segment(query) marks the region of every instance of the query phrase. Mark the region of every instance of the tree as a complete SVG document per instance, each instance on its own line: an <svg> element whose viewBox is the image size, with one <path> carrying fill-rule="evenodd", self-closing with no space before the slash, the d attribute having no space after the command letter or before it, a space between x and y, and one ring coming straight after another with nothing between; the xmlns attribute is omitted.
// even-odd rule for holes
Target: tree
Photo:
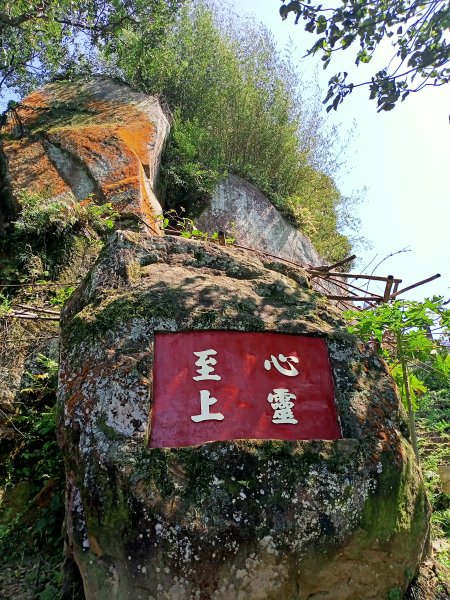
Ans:
<svg viewBox="0 0 450 600"><path fill-rule="evenodd" d="M355 65L370 63L377 49L385 40L390 39L395 52L386 67L374 73L369 80L359 83L348 82L348 72L339 72L330 79L328 92L323 104L328 104L327 110L336 109L346 96L359 87L368 85L371 99L377 99L378 111L393 109L400 98L402 102L411 92L417 92L427 86L440 86L450 81L450 46L448 32L450 25L450 14L448 0L339 0L337 6L328 8L311 0L282 2L280 10L281 18L286 19L291 12L295 14L295 24L304 19L306 31L319 36L306 55L321 53L325 69L335 53L350 48L355 51Z"/></svg>
<svg viewBox="0 0 450 600"><path fill-rule="evenodd" d="M414 411L417 407L417 394L426 391L426 387L417 375L425 369L437 372L448 381L450 376L450 357L447 347L441 343L449 339L450 329L450 310L445 308L442 297L435 297L421 302L398 300L392 303L381 304L372 310L358 311L346 311L345 316L351 323L349 331L358 335L366 341L375 342L375 347L387 361L390 372L397 384L408 413L412 444L418 461L419 457Z"/></svg>
<svg viewBox="0 0 450 600"><path fill-rule="evenodd" d="M74 67L80 72L91 69L95 56L95 48L107 48L110 43L120 43L120 35L123 28L133 29L152 28L156 43L164 29L164 25L182 4L181 0L0 0L0 95L8 88L22 93L50 78L62 73L66 74Z"/></svg>
<svg viewBox="0 0 450 600"><path fill-rule="evenodd" d="M342 197L332 179L335 170L336 134L325 129L320 118L321 105L306 97L307 91L287 53L280 53L269 31L252 20L237 18L216 8L212 9L203 2L188 2L157 47L153 46L152 32L123 30L124 43L109 58L109 69L148 94L161 94L168 103L174 115L171 137L162 160L161 182L167 186L165 200L167 205L178 210L181 206L192 211L187 215L192 217L227 171L238 174L261 189L275 206L309 237L322 257L333 263L351 253L350 241L337 230L337 209L352 201Z"/></svg>

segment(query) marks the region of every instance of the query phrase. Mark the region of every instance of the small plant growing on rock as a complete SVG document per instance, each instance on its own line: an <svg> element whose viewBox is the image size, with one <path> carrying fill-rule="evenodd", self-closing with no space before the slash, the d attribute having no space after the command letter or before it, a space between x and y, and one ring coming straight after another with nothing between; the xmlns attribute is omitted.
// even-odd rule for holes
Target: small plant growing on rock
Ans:
<svg viewBox="0 0 450 600"><path fill-rule="evenodd" d="M50 304L54 306L63 306L64 304L70 297L76 289L74 286L64 286L55 291L53 296L50 300Z"/></svg>
<svg viewBox="0 0 450 600"><path fill-rule="evenodd" d="M19 196L19 202L21 206L21 212L15 224L15 230L19 233L30 235L61 237L70 231L77 229L89 234L86 230L90 229L91 237L94 232L101 233L112 229L118 214L110 203L99 205L92 203L91 197L79 203L72 197L63 198L56 200L48 200L37 194L24 191Z"/></svg>
<svg viewBox="0 0 450 600"><path fill-rule="evenodd" d="M175 233L187 239L197 239L205 241L220 241L221 235L217 230L211 234L198 229L193 219L183 216L185 209L181 206L179 211L172 209L159 217L159 226L168 233ZM234 237L224 235L222 239L226 244L232 244L236 241Z"/></svg>
<svg viewBox="0 0 450 600"><path fill-rule="evenodd" d="M9 312L11 308L11 303L8 297L2 293L0 293L0 318Z"/></svg>

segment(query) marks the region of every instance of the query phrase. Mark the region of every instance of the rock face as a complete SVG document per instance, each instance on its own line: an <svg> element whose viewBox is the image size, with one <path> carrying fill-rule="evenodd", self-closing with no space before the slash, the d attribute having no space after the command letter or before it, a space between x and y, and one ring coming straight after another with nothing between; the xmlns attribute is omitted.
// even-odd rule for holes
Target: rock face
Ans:
<svg viewBox="0 0 450 600"><path fill-rule="evenodd" d="M311 289L305 272L269 258L198 241L118 231L114 234L95 267L67 304L63 315L59 393L59 440L65 459L67 478L67 548L81 570L87 600L379 600L400 595L412 577L427 545L428 507L421 479L405 434L407 430L394 386L383 363L344 331L338 312ZM344 439L330 441L233 440L180 448L148 448L155 332L197 331L219 330L269 332L319 336L326 341L334 375L336 404Z"/></svg>
<svg viewBox="0 0 450 600"><path fill-rule="evenodd" d="M22 194L37 194L43 201L64 200L77 202L110 203L124 217L136 214L158 233L158 225L154 216L162 211L153 191L158 174L162 147L169 131L168 121L156 99L134 91L130 87L107 78L98 77L89 82L61 82L50 84L26 97L15 109L10 110L1 131L0 163L2 168L2 188L0 192L0 236L5 235L5 220L14 218L20 208ZM54 357L55 349L36 341L37 334L49 329L49 334L58 334L56 324L27 321L15 321L0 330L0 439L14 435L5 412L15 412L18 393L23 383L23 375L38 353ZM60 283L70 282L85 275L90 266L95 248L87 243L79 241L84 247L71 252L65 260L72 265L65 276L63 271L58 279ZM4 342L4 338L10 338L14 335L17 340L13 347ZM0 255L0 286L2 282L4 256Z"/></svg>
<svg viewBox="0 0 450 600"><path fill-rule="evenodd" d="M273 205L264 195L261 191L238 176L231 175L218 186L211 199L208 207L195 220L200 230L212 233L216 231L224 231L235 237L237 243L261 251L304 265L319 266L324 263L306 235L294 227Z"/></svg>
<svg viewBox="0 0 450 600"><path fill-rule="evenodd" d="M187 239L150 235L120 230L112 236L92 269L100 247L92 239L78 240L57 280L64 285L88 274L66 306L61 323L58 437L65 461L67 480L67 550L79 567L87 600L377 600L397 597L408 585L427 545L428 508L421 479L405 434L407 430L396 392L383 364L343 330L339 312L311 289L306 272L269 257ZM335 400L344 438L332 441L231 440L177 448L150 448L155 333L187 331L274 332L325 339L335 382ZM87 83L54 83L30 95L10 111L2 130L2 162L4 187L0 196L0 234L3 216L10 218L20 209L22 194L35 194L45 200L111 203L123 219L135 215L159 234L155 214L161 210L153 192L168 123L157 101L103 77ZM322 264L308 239L295 230L254 187L231 175L219 188L208 211L199 220L200 228L234 230L240 243L302 264ZM41 347L29 341L1 367L0 409L13 412L23 374ZM47 324L52 346L44 347L50 357L58 352L56 324ZM25 333L34 340L43 326L14 324L22 338ZM9 430L0 419L0 437L12 434Z"/></svg>
<svg viewBox="0 0 450 600"><path fill-rule="evenodd" d="M138 215L155 228L155 214L161 210L153 191L158 172L161 150L169 129L169 124L157 100L135 91L123 84L99 77L89 82L61 82L50 84L26 97L14 110L9 112L7 123L3 129L2 151L7 190L14 204L20 204L20 192L36 193L47 199L71 196L80 201L90 197L97 203L110 202L123 216Z"/></svg>

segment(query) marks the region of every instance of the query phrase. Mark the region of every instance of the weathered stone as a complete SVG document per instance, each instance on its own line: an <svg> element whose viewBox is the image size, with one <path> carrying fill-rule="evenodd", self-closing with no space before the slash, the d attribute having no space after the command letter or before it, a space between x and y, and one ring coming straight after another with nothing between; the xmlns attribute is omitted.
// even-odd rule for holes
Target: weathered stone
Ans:
<svg viewBox="0 0 450 600"><path fill-rule="evenodd" d="M85 200L89 195L98 203L111 202L122 215L138 215L156 230L155 214L162 212L153 190L158 174L161 150L169 129L168 121L156 99L135 91L128 86L104 77L98 77L88 82L59 82L50 84L26 97L9 116L3 131L2 149L9 192L16 204L21 192L37 193L46 199L74 196L78 200Z"/></svg>
<svg viewBox="0 0 450 600"><path fill-rule="evenodd" d="M88 198L97 203L111 202L116 210L125 216L136 215L157 231L158 226L154 216L162 211L153 191L157 179L162 147L169 130L168 122L157 100L135 91L128 86L103 77L98 77L89 82L59 82L50 84L28 96L11 111L1 133L2 183L3 189L0 198L0 235L5 235L4 218L12 219L20 208L20 198L23 193L42 195L42 201L66 198L84 201ZM23 374L39 352L49 356L47 345L36 341L38 332L55 334L56 324L40 322L21 321L0 323L0 432L0 439L13 435L6 413L17 410L17 396L23 383ZM81 240L79 246L72 249L60 264L59 283L72 282L87 272L98 249Z"/></svg>
<svg viewBox="0 0 450 600"><path fill-rule="evenodd" d="M310 289L306 272L247 252L179 238L147 237L131 232L117 232L101 255L100 260L70 300L63 314L59 392L59 441L65 457L67 476L67 547L80 568L87 600L208 600L381 600L398 590L406 590L427 545L428 507L421 478L408 441L404 437L407 428L395 388L383 363L344 331L338 311ZM267 331L321 336L326 340L335 379L336 404L343 431L343 440L294 442L243 440L208 443L194 448L148 449L149 417L152 404L152 373L154 332L188 330Z"/></svg>
<svg viewBox="0 0 450 600"><path fill-rule="evenodd" d="M291 224L288 219L279 212L260 190L238 176L232 175L219 184L207 206L195 220L199 229L211 233L218 231L224 231L236 238L236 243L261 251L304 265L319 266L325 263L314 248L309 238Z"/></svg>

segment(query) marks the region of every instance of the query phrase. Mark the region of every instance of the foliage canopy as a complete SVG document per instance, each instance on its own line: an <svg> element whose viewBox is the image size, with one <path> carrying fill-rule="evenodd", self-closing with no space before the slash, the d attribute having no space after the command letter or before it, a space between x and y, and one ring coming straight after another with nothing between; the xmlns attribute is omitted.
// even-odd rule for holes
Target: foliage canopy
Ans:
<svg viewBox="0 0 450 600"><path fill-rule="evenodd" d="M84 68L89 69L93 49L105 47L120 36L121 30L125 27L129 30L139 30L151 26L155 45L163 33L165 25L172 15L180 8L182 1L176 0L128 0L124 2L117 0L1 0L0 5L0 92L6 88L23 91L61 73L66 73L72 69L82 72Z"/></svg>
<svg viewBox="0 0 450 600"><path fill-rule="evenodd" d="M372 340L377 342L381 353L387 360L392 374L398 383L400 390L404 393L400 364L400 352L402 352L408 363L413 373L429 369L433 372L438 373L450 383L450 355L441 342L450 335L450 310L445 307L442 296L421 301L397 300L392 303L381 304L372 310L366 310L358 312L350 311L346 314L352 323L349 328L352 333L356 333L366 341ZM424 383L414 376L416 387L412 386L412 399L416 400L414 391L423 392L425 388ZM432 337L433 330L439 331L440 336ZM401 338L401 349L397 340Z"/></svg>
<svg viewBox="0 0 450 600"><path fill-rule="evenodd" d="M392 110L399 99L403 100L412 92L416 92L427 86L440 86L450 81L450 46L448 32L450 25L450 12L447 0L341 0L331 7L308 0L283 1L279 12L284 20L291 12L295 14L295 22L305 21L305 30L319 37L308 51L309 56L321 52L324 69L328 66L334 54L342 50L352 49L355 53L355 65L370 63L376 51L385 40L390 39L394 50L394 55L386 66L373 74L368 81L355 84L347 80L348 72L339 72L329 80L329 88L324 103L328 103L327 110L336 109L343 99L357 87L369 86L371 99L377 99L378 110Z"/></svg>
<svg viewBox="0 0 450 600"><path fill-rule="evenodd" d="M62 0L34 0L30 2L5 2L0 13L0 35L4 57L0 68L0 94L6 88L23 92L55 77L89 76L93 73L112 74L143 91L164 98L173 114L172 134L162 164L162 191L169 209L184 207L194 210L206 201L217 183L229 172L237 173L254 184L309 237L323 258L333 262L350 253L350 241L338 231L338 210L349 200L341 196L332 178L337 166L336 132L326 130L320 115L320 101L311 101L288 54L283 55L266 29L249 21L239 20L207 7L207 3L184 0L90 0L86 2Z"/></svg>
<svg viewBox="0 0 450 600"><path fill-rule="evenodd" d="M340 195L332 178L337 166L335 160L338 137L335 131L327 131L320 115L321 104L309 98L311 90L306 89L288 55L280 52L272 36L263 26L215 12L201 3L187 6L169 28L163 39L154 47L150 33L123 29L121 42L114 50L107 48L111 70L144 91L164 96L174 113L172 137L163 160L162 179L166 186L166 202L170 208L195 207L205 201L217 182L229 171L240 175L261 189L271 201L308 235L321 255L331 261L349 254L350 244L346 237L337 232L337 210L346 200Z"/></svg>

